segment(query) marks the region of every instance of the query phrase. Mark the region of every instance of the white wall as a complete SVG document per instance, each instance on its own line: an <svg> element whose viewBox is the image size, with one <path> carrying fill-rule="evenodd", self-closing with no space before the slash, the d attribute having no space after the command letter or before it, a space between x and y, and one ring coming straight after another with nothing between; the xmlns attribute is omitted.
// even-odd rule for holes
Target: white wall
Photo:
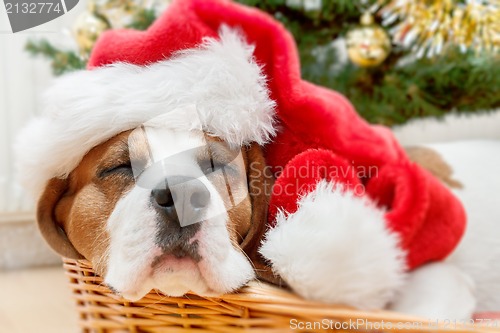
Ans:
<svg viewBox="0 0 500 333"><path fill-rule="evenodd" d="M14 170L12 147L13 140L17 133L32 116L40 112L39 96L52 79L50 62L42 58L33 58L23 49L28 39L48 38L56 46L73 49L77 48L69 32L76 17L86 6L86 0L81 0L73 10L51 22L24 32L12 34L3 3L0 3L0 270L61 263L59 257L52 252L42 239L34 222L33 210L34 204L31 198L26 197L14 180L13 174Z"/></svg>
<svg viewBox="0 0 500 333"><path fill-rule="evenodd" d="M0 221L6 216L5 212L10 212L10 217L13 213L31 211L34 203L23 195L21 190L14 180L13 175L13 156L11 148L13 139L20 129L32 116L40 111L39 102L39 95L49 83L52 78L51 73L50 62L44 59L32 57L23 49L28 39L48 38L57 46L74 49L76 47L69 31L77 15L85 9L86 1L80 0L79 4L67 14L43 25L24 32L12 34L4 6L0 3Z"/></svg>

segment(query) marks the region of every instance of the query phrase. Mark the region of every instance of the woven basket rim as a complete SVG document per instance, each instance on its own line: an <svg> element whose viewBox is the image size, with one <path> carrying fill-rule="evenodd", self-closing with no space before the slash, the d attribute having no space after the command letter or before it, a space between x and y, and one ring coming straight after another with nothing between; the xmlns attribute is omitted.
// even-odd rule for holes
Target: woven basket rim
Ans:
<svg viewBox="0 0 500 333"><path fill-rule="evenodd" d="M192 325L203 326L203 322L196 318L202 315L210 328L205 331L236 332L251 331L260 332L291 331L290 323L292 319L303 322L318 322L325 320L346 323L362 320L370 330L378 324L378 331L453 332L469 332L500 333L500 328L468 323L433 322L425 318L416 317L385 310L369 311L305 300L289 291L257 280L252 281L246 286L234 293L215 297L205 297L190 293L182 297L169 297L153 290L142 299L136 302L130 302L114 294L102 283L102 279L94 273L90 262L86 260L78 260L63 258L63 264L73 290L73 296L77 303L77 308L80 313L80 324L85 332L114 332L113 327L117 329L126 325L137 325L130 332L183 332L182 325L193 331ZM177 328L152 330L142 330L140 324L149 325L164 320L169 326L174 319L158 313L162 308L171 311L182 317L174 323ZM266 325L269 329L263 329L262 325ZM408 324L401 328L397 325ZM251 325L257 325L262 328L256 328ZM411 323L419 324L411 327ZM302 330L292 330L297 333ZM204 332L201 328L197 332ZM317 330L308 330L309 333Z"/></svg>

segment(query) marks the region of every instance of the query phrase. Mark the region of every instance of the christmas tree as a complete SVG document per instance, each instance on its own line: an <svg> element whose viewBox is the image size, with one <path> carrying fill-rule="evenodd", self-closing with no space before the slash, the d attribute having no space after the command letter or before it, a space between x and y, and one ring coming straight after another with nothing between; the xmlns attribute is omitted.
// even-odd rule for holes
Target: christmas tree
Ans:
<svg viewBox="0 0 500 333"><path fill-rule="evenodd" d="M394 0L390 1L372 0L238 0L238 2L264 10L285 25L296 39L301 61L303 79L340 91L352 102L360 114L370 122L388 125L401 124L412 118L428 116L442 116L449 112L478 112L496 109L500 106L500 20L500 6L496 1L476 0L464 1L454 0ZM26 47L32 54L42 54L52 59L52 65L55 75L85 67L87 57L100 33L108 28L123 28L146 29L154 20L166 3L147 4L131 0L103 0L89 3L88 10L78 19L73 30L80 49L76 51L59 50L46 41L31 41Z"/></svg>

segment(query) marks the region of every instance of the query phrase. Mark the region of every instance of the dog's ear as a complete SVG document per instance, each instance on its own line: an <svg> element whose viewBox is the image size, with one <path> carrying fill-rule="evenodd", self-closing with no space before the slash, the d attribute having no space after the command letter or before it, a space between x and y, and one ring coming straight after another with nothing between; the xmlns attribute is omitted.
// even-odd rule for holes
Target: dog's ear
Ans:
<svg viewBox="0 0 500 333"><path fill-rule="evenodd" d="M83 259L83 256L73 247L61 225L57 222L55 215L55 209L59 201L67 189L68 183L68 179L52 178L47 184L45 189L38 202L37 211L37 220L40 231L43 236L52 249L62 256L67 258L76 259Z"/></svg>
<svg viewBox="0 0 500 333"><path fill-rule="evenodd" d="M247 164L246 163L247 173L248 188L252 209L252 214L249 228L240 245L242 249L253 262L256 272L259 278L266 281L277 284L281 284L280 278L274 275L269 265L266 264L265 260L258 252L260 246L267 228L267 214L271 192L274 180L271 170L266 165L262 149L258 144L255 143L245 148Z"/></svg>

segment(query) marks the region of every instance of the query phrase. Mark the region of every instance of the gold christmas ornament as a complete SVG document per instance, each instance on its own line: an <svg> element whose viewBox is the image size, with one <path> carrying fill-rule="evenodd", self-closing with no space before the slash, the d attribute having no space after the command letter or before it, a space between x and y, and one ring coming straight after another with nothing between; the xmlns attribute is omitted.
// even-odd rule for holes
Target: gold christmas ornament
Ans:
<svg viewBox="0 0 500 333"><path fill-rule="evenodd" d="M374 23L373 17L368 11L361 16L361 25L350 30L346 36L346 45L349 58L353 63L359 66L364 67L378 66L386 59L390 52L391 48L390 38L384 29L378 25Z"/></svg>
<svg viewBox="0 0 500 333"><path fill-rule="evenodd" d="M109 23L101 16L96 12L94 3L90 0L88 10L79 15L76 20L72 30L75 39L79 47L80 52L83 56L87 56L93 48L95 42L102 32L110 28Z"/></svg>

